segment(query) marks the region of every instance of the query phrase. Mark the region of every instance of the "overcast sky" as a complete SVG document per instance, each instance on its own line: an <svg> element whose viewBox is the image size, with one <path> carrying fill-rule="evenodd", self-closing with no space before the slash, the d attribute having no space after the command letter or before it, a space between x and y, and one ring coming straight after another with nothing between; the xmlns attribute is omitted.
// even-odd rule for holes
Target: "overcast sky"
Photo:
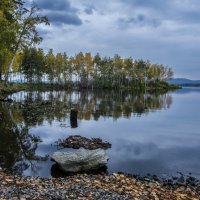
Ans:
<svg viewBox="0 0 200 200"><path fill-rule="evenodd" d="M117 53L123 57L129 57L138 58L172 67L175 73L175 77L185 77L193 79L200 79L200 0L35 0L41 9L43 14L48 16L52 26L46 27L40 26L39 29L44 39L40 46L46 50L53 48L55 52L67 52L68 55L73 55L79 52L90 52L95 55L98 51L103 56L112 56Z"/></svg>

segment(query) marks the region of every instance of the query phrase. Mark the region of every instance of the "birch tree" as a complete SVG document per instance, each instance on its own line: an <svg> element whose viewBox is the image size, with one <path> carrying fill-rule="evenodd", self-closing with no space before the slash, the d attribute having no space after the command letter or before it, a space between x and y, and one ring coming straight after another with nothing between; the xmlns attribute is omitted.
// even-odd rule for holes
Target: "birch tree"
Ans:
<svg viewBox="0 0 200 200"><path fill-rule="evenodd" d="M31 46L34 44L38 44L42 41L42 37L39 36L37 29L37 25L42 24L48 25L49 23L47 17L43 16L40 16L38 13L39 9L36 5L32 4L30 8L26 8L23 2L20 2L14 13L14 15L16 23L15 29L16 33L16 39L14 44L13 47L12 57L9 63L9 65L7 71L5 75L5 83L7 83L9 78L10 73L12 68L15 57L18 51L23 50L23 49Z"/></svg>

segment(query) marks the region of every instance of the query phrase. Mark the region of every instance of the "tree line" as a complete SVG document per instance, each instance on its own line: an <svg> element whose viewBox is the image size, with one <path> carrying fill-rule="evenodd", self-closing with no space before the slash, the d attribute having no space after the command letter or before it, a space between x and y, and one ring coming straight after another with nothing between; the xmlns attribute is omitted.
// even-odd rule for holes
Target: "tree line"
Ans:
<svg viewBox="0 0 200 200"><path fill-rule="evenodd" d="M23 53L17 55L17 63L13 69L14 73L22 82L35 83L45 83L64 85L74 85L80 88L117 88L137 86L142 87L150 85L153 83L169 80L173 76L173 72L170 67L166 67L160 64L153 64L148 61L139 60L135 60L132 58L123 58L118 55L111 57L101 57L98 53L94 56L90 53L79 53L74 56L69 56L65 53L60 53L54 54L51 48L46 55L42 49L32 48L26 48Z"/></svg>

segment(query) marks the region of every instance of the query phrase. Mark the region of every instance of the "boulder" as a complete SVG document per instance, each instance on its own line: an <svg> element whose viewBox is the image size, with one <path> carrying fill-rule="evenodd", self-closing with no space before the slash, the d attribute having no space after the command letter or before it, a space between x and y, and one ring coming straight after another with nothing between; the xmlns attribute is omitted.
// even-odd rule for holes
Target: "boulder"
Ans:
<svg viewBox="0 0 200 200"><path fill-rule="evenodd" d="M82 148L74 152L55 152L52 156L52 160L56 162L60 168L62 170L65 172L72 172L89 171L95 169L97 169L106 165L109 158L105 150L104 149L88 150Z"/></svg>

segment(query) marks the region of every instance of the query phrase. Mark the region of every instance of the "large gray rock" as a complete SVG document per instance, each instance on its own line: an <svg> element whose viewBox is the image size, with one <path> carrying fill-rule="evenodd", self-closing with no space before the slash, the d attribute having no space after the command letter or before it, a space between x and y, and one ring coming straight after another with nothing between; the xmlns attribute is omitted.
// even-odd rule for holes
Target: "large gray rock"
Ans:
<svg viewBox="0 0 200 200"><path fill-rule="evenodd" d="M55 152L52 156L52 160L56 162L59 165L60 169L64 171L65 172L72 172L87 171L101 167L106 165L109 158L105 150L101 149L91 150L87 150L83 148L80 149L74 152Z"/></svg>

